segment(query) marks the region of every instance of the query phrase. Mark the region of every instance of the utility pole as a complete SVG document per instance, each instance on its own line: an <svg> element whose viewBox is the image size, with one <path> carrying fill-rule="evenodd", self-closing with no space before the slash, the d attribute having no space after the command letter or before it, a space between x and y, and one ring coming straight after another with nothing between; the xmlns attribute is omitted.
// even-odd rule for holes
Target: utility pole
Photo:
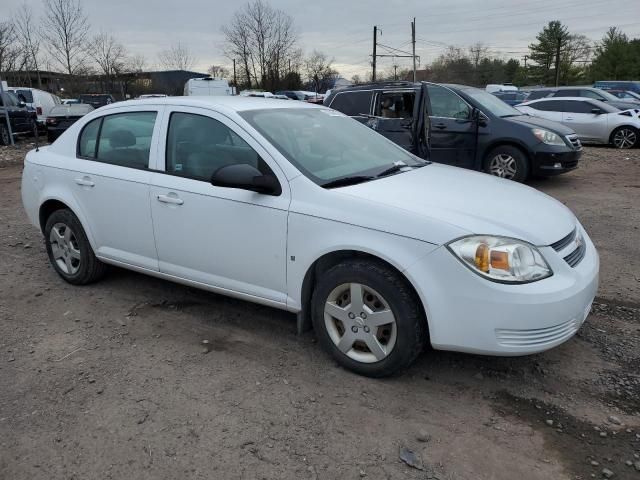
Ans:
<svg viewBox="0 0 640 480"><path fill-rule="evenodd" d="M416 65L415 44L415 18L414 16L412 23L411 21L412 41L412 49L413 69L413 82L416 82Z"/></svg>
<svg viewBox="0 0 640 480"><path fill-rule="evenodd" d="M8 111L8 102L6 97L5 99L3 84L0 78L0 97L2 100L2 104L4 107L4 114L6 121L6 125L10 140L11 145L13 146L15 145Z"/></svg>
<svg viewBox="0 0 640 480"><path fill-rule="evenodd" d="M562 39L561 35L558 35L557 40L556 52L555 65L555 84L556 88L559 84L560 74L560 58Z"/></svg>
<svg viewBox="0 0 640 480"><path fill-rule="evenodd" d="M234 84L235 94L238 94L237 82L236 73L236 61L234 57L233 62L233 78Z"/></svg>
<svg viewBox="0 0 640 480"><path fill-rule="evenodd" d="M372 66L372 82L376 82L376 62L377 54L376 56L377 36L377 26L373 26L373 45Z"/></svg>

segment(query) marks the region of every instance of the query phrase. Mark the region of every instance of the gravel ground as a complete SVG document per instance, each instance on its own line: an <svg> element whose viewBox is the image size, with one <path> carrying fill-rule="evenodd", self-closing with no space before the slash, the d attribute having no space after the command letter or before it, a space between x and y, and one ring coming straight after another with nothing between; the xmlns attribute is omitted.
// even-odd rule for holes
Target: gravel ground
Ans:
<svg viewBox="0 0 640 480"><path fill-rule="evenodd" d="M593 478L640 479L640 200L640 150L618 151L606 148L586 148L581 168L565 176L535 181L532 185L565 202L579 217L599 249L602 264L600 292L586 324L574 338L549 353L520 358L499 358L430 351L423 354L412 369L396 379L372 380L344 372L321 351L312 335L296 336L294 315L115 269L99 284L78 288L63 283L48 265L40 233L28 224L19 200L21 164L29 144L22 142L17 149L0 147L0 362L0 479L335 479L363 478L382 479L584 479Z"/></svg>

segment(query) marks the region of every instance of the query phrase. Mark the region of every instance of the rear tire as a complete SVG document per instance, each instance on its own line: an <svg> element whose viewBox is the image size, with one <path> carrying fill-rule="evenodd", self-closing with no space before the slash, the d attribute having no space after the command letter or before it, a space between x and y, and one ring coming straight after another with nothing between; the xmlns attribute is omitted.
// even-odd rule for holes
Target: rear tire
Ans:
<svg viewBox="0 0 640 480"><path fill-rule="evenodd" d="M9 131L6 125L4 124L0 124L0 145L6 146L11 144L9 133ZM2 121L4 120L3 118Z"/></svg>
<svg viewBox="0 0 640 480"><path fill-rule="evenodd" d="M622 149L628 149L636 147L640 145L640 132L633 127L629 126L623 126L615 129L612 133L610 138L610 142L615 148Z"/></svg>
<svg viewBox="0 0 640 480"><path fill-rule="evenodd" d="M526 155L519 148L508 145L501 145L491 150L486 157L484 161L484 171L489 174L518 182L523 182L529 177L529 161Z"/></svg>
<svg viewBox="0 0 640 480"><path fill-rule="evenodd" d="M396 374L407 368L419 355L428 339L427 324L421 304L415 292L397 272L380 262L354 259L341 262L323 273L319 279L312 295L312 319L315 331L321 345L342 366L356 373L371 377L384 377Z"/></svg>
<svg viewBox="0 0 640 480"><path fill-rule="evenodd" d="M106 265L97 259L87 238L84 230L78 218L68 209L61 209L53 212L47 220L44 231L46 248L49 259L56 272L67 282L76 285L84 285L97 281L106 273Z"/></svg>

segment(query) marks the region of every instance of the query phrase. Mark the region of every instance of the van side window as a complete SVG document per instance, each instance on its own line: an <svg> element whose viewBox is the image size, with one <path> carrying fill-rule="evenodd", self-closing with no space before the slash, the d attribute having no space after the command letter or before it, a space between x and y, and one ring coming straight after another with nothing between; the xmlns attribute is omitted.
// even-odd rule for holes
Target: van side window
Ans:
<svg viewBox="0 0 640 480"><path fill-rule="evenodd" d="M378 96L378 98L374 115L386 118L412 118L415 96L415 92L384 92Z"/></svg>
<svg viewBox="0 0 640 480"><path fill-rule="evenodd" d="M357 116L362 114L369 115L371 112L371 103L372 91L354 91L352 92L343 92L336 95L329 106L334 109L339 111L349 116Z"/></svg>
<svg viewBox="0 0 640 480"><path fill-rule="evenodd" d="M460 119L469 119L471 115L471 109L468 104L452 91L444 87L436 85L429 85L427 87L432 109L432 116L436 117Z"/></svg>

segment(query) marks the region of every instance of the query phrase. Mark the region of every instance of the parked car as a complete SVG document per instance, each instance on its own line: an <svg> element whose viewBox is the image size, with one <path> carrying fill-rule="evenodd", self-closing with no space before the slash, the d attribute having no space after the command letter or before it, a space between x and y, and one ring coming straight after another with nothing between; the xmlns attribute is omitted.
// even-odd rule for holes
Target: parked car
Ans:
<svg viewBox="0 0 640 480"><path fill-rule="evenodd" d="M36 116L35 110L31 109L13 93L9 91L4 91L0 97L0 145L9 145L11 142L10 132L6 122L6 117L5 112L8 114L10 123L11 131L14 135L21 134L26 134L35 135L37 131Z"/></svg>
<svg viewBox="0 0 640 480"><path fill-rule="evenodd" d="M556 97L564 98L569 97L580 97L598 100L606 103L621 110L640 107L640 102L622 100L618 98L606 91L601 89L588 87L555 87L551 88L532 89L526 100L535 100L543 98Z"/></svg>
<svg viewBox="0 0 640 480"><path fill-rule="evenodd" d="M72 104L70 105L62 105L54 107L49 114L46 120L47 138L50 143L54 141L67 129L74 123L88 113L95 109L89 104Z"/></svg>
<svg viewBox="0 0 640 480"><path fill-rule="evenodd" d="M605 90L609 93L625 101L636 101L640 102L640 94L631 91L619 90Z"/></svg>
<svg viewBox="0 0 640 480"><path fill-rule="evenodd" d="M8 91L12 92L28 106L36 110L37 117L37 121L40 127L44 128L46 118L53 107L62 104L58 96L36 88L18 87L10 87Z"/></svg>
<svg viewBox="0 0 640 480"><path fill-rule="evenodd" d="M596 81L593 86L596 88L608 90L609 89L617 89L621 90L632 91L636 93L640 93L640 81Z"/></svg>
<svg viewBox="0 0 640 480"><path fill-rule="evenodd" d="M523 102L527 97L527 93L523 92L513 91L500 91L496 92L490 92L495 96L509 105L514 106Z"/></svg>
<svg viewBox="0 0 640 480"><path fill-rule="evenodd" d="M276 91L275 94L278 95L285 95L289 98L293 100L305 100L305 96L304 92L300 91L285 90L283 91Z"/></svg>
<svg viewBox="0 0 640 480"><path fill-rule="evenodd" d="M117 101L115 99L112 94L84 94L79 96L80 103L85 104L89 104L95 109L111 104Z"/></svg>
<svg viewBox="0 0 640 480"><path fill-rule="evenodd" d="M80 104L81 103L79 99L61 99L61 104L64 105Z"/></svg>
<svg viewBox="0 0 640 480"><path fill-rule="evenodd" d="M364 375L387 376L400 371L412 363L427 342L439 349L502 355L522 355L547 350L573 337L587 316L597 290L599 262L595 246L572 212L561 203L533 189L497 178L423 161L342 113L301 102L275 102L230 96L156 99L152 102L129 101L95 110L71 126L54 144L26 154L22 180L22 198L29 220L44 233L47 254L55 271L70 284L87 284L102 277L106 263L297 313L299 331L313 326L321 344L345 367Z"/></svg>
<svg viewBox="0 0 640 480"><path fill-rule="evenodd" d="M506 84L489 84L484 88L486 92L494 94L498 92L514 92L518 91L518 88L512 84L508 83Z"/></svg>
<svg viewBox="0 0 640 480"><path fill-rule="evenodd" d="M168 96L165 94L142 94L137 97L137 99L159 98L163 98Z"/></svg>
<svg viewBox="0 0 640 480"><path fill-rule="evenodd" d="M640 110L629 110L621 111L607 103L596 100L577 97L558 98L554 97L526 102L516 107L521 112L559 122L574 130L583 143L611 144L617 148L632 148L640 145Z"/></svg>
<svg viewBox="0 0 640 480"><path fill-rule="evenodd" d="M582 150L579 140L572 130L558 123L526 116L485 91L476 88L457 85L443 85L431 83L392 82L360 85L333 91L325 104L339 111L356 118L418 156L437 162L481 171L505 178L522 182L532 175L554 175L570 171L577 167Z"/></svg>
<svg viewBox="0 0 640 480"><path fill-rule="evenodd" d="M206 77L202 78L192 78L187 81L184 88L184 96L229 96L233 93L231 88L229 85L227 80L223 79L215 79L211 77Z"/></svg>

